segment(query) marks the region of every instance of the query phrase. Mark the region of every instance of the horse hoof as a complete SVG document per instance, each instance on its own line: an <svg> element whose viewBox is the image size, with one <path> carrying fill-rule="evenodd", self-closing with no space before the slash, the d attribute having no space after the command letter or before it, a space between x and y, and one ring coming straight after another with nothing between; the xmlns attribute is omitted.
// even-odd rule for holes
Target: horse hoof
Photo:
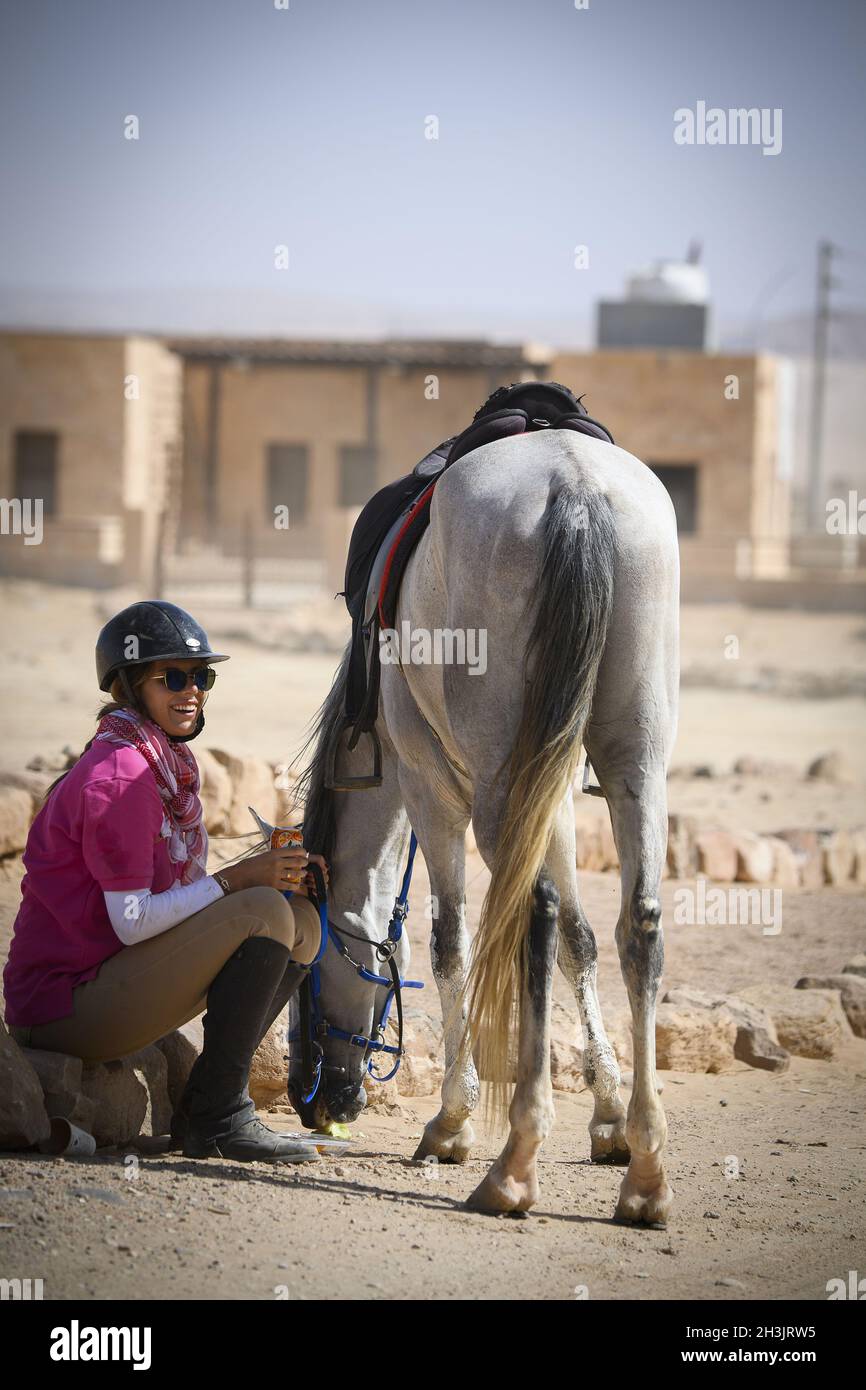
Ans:
<svg viewBox="0 0 866 1390"><path fill-rule="evenodd" d="M631 1154L625 1135L625 1120L618 1121L598 1124L590 1129L591 1145L591 1162L599 1164L628 1164Z"/></svg>
<svg viewBox="0 0 866 1390"><path fill-rule="evenodd" d="M662 1171L652 1185L645 1181L638 1183L626 1173L621 1188L614 1218L619 1221L662 1228L666 1225L673 1201L673 1193Z"/></svg>
<svg viewBox="0 0 866 1390"><path fill-rule="evenodd" d="M413 1160L422 1160L429 1157L436 1157L440 1163L462 1164L468 1160L475 1137L471 1124L466 1120L456 1133L447 1130L435 1116L425 1127L424 1132L413 1155Z"/></svg>
<svg viewBox="0 0 866 1390"><path fill-rule="evenodd" d="M511 1176L497 1177L490 1171L466 1201L465 1205L468 1210L497 1215L526 1212L537 1202L539 1195L538 1179L534 1174L525 1180L519 1180Z"/></svg>

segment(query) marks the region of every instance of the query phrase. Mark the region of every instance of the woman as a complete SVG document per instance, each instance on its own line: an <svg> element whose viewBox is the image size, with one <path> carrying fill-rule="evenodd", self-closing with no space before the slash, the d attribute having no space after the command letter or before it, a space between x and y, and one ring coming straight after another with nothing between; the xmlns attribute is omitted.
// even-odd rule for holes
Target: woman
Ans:
<svg viewBox="0 0 866 1390"><path fill-rule="evenodd" d="M187 612L165 601L143 601L126 608L107 623L97 639L96 662L100 690L110 691L113 702L103 707L96 734L71 770L52 785L27 837L21 904L3 977L7 1025L19 1044L77 1055L89 1063L116 1059L160 1038L205 1009L203 1051L194 1065L171 1127L186 1157L294 1161L316 1160L312 1146L275 1133L259 1121L247 1089L250 1064L261 1039L299 986L321 940L318 912L307 896L310 860L325 861L297 847L266 851L208 876L207 835L202 819L198 767L186 744L204 728L203 705L217 675L212 664L229 658L212 651L206 634Z"/></svg>

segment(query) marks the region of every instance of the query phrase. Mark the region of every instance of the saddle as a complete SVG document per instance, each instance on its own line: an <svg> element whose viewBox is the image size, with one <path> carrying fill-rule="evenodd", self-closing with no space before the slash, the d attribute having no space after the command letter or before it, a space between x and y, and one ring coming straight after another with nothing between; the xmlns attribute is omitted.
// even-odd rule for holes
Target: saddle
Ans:
<svg viewBox="0 0 866 1390"><path fill-rule="evenodd" d="M326 754L325 787L334 790L354 790L381 785L381 748L376 728L380 683L379 630L393 626L401 580L411 555L429 521L431 499L438 479L454 462L491 441L550 428L567 429L614 444L613 437L605 427L588 415L580 400L568 388L552 382L526 382L496 389L461 433L441 443L417 463L412 472L379 490L362 510L353 529L348 552L344 596L353 623L343 718L334 727ZM370 735L373 753L373 772L359 777L337 776L336 765L338 748L345 731L352 730L346 748L355 749L362 734Z"/></svg>

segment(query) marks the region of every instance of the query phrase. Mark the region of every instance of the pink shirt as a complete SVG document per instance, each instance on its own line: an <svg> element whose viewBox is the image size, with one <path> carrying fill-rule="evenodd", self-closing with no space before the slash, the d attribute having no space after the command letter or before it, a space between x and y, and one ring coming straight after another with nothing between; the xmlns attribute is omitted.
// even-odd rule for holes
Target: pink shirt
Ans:
<svg viewBox="0 0 866 1390"><path fill-rule="evenodd" d="M34 1026L69 1016L73 1012L72 991L77 985L95 977L104 961L123 948L110 923L103 892L149 888L155 894L173 887L180 878L184 865L170 861L167 840L162 837L163 805L154 775L142 755L133 748L96 740L50 796L30 827L23 860L26 872L3 982L7 1026Z"/></svg>

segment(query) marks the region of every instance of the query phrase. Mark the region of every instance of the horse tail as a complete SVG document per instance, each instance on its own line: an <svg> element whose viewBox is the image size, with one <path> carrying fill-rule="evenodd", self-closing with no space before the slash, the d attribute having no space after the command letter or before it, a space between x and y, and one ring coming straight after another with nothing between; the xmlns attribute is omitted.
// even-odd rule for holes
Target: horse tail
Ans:
<svg viewBox="0 0 866 1390"><path fill-rule="evenodd" d="M567 479L557 491L545 514L537 607L525 657L525 671L530 672L515 742L507 761L507 788L488 893L484 903L462 998L468 1017L460 1047L464 1057L472 1045L480 1077L491 1083L484 1099L489 1118L504 1122L513 1064L510 1042L519 1021L519 1003L529 970L528 938L534 886L545 860L556 814L572 782L595 689L611 614L616 537L613 512L607 497L581 480Z"/></svg>

